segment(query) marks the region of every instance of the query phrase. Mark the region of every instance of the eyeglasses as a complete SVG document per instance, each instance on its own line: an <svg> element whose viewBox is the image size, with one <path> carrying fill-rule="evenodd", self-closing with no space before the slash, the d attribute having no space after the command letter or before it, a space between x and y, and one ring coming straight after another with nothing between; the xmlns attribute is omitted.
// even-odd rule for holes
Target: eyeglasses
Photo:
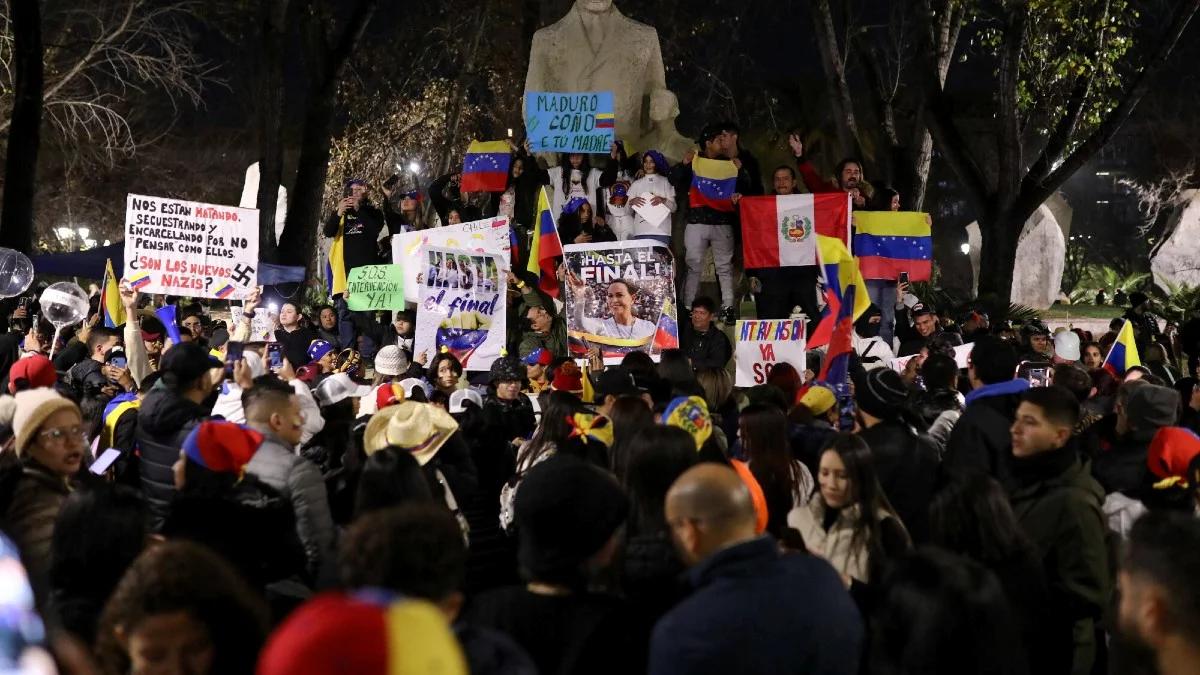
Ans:
<svg viewBox="0 0 1200 675"><path fill-rule="evenodd" d="M38 437L47 438L56 443L61 443L67 440L74 439L86 443L88 439L88 433L82 428L78 426L72 427L47 429L39 432Z"/></svg>

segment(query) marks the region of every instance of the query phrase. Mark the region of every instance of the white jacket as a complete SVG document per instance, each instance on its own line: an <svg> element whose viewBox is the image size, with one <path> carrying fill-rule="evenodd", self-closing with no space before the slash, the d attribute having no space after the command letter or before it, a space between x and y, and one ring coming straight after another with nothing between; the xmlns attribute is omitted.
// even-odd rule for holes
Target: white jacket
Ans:
<svg viewBox="0 0 1200 675"><path fill-rule="evenodd" d="M549 183L547 187L550 195L552 214L556 221L561 216L563 208L568 200L562 189L562 182L564 167L560 165L548 169ZM598 213L596 201L602 170L593 167L584 178L583 185L586 192L586 197L592 209L593 214Z"/></svg>
<svg viewBox="0 0 1200 675"><path fill-rule="evenodd" d="M651 174L638 179L632 183L628 190L628 194L630 199L646 193L661 197L665 200L665 204L672 214L676 211L675 191L668 178L660 174ZM634 236L645 235L653 235L670 237L672 233L672 218L668 217L657 225L649 223L640 214L634 213Z"/></svg>

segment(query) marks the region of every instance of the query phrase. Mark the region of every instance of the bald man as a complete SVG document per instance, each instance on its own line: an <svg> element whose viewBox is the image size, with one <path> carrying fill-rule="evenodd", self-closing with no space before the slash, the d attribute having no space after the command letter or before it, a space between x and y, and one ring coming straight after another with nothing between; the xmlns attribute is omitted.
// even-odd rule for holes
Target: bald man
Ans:
<svg viewBox="0 0 1200 675"><path fill-rule="evenodd" d="M749 491L731 468L706 462L687 471L672 485L665 502L666 516L682 559L691 567L688 578L694 592L662 618L654 628L650 651L649 675L684 675L785 674L856 675L863 636L862 619L836 572L822 559L800 554L783 554L772 536L755 536L755 512Z"/></svg>

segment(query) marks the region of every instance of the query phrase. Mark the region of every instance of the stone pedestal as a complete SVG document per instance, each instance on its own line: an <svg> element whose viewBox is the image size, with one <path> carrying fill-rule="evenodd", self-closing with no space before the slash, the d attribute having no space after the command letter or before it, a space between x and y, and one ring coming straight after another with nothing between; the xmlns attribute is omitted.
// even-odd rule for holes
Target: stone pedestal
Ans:
<svg viewBox="0 0 1200 675"><path fill-rule="evenodd" d="M1168 223L1169 236L1157 246L1151 257L1151 269L1156 286L1168 291L1168 283L1177 286L1200 286L1200 191L1192 189L1185 192L1183 204L1175 210Z"/></svg>
<svg viewBox="0 0 1200 675"><path fill-rule="evenodd" d="M1066 242L1062 229L1050 207L1044 203L1026 222L1018 243L1012 290L1011 301L1037 309L1048 309L1058 298L1065 266ZM978 223L972 222L967 228L971 263L974 277L973 288L977 295L980 270L980 250L982 241Z"/></svg>

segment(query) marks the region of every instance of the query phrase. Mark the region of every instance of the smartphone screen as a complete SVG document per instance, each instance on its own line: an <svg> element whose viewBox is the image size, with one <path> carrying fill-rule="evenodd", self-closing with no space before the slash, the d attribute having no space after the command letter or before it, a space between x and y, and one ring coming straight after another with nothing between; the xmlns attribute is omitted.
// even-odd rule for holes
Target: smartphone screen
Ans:
<svg viewBox="0 0 1200 675"><path fill-rule="evenodd" d="M225 368L225 377L230 379L233 375L233 369L235 364L242 359L245 345L241 342L229 342L226 347Z"/></svg>
<svg viewBox="0 0 1200 675"><path fill-rule="evenodd" d="M103 475L115 462L122 454L120 450L115 448L109 448L104 451L89 468L90 472L96 475Z"/></svg>
<svg viewBox="0 0 1200 675"><path fill-rule="evenodd" d="M270 343L267 345L268 361L268 366L270 370L275 371L279 370L283 364L282 345L279 343Z"/></svg>
<svg viewBox="0 0 1200 675"><path fill-rule="evenodd" d="M898 279L898 283L903 284L909 284L909 274L906 270L899 273Z"/></svg>
<svg viewBox="0 0 1200 675"><path fill-rule="evenodd" d="M1052 364L1045 362L1024 362L1019 365L1017 374L1018 378L1025 379L1034 387L1043 387L1052 385Z"/></svg>

